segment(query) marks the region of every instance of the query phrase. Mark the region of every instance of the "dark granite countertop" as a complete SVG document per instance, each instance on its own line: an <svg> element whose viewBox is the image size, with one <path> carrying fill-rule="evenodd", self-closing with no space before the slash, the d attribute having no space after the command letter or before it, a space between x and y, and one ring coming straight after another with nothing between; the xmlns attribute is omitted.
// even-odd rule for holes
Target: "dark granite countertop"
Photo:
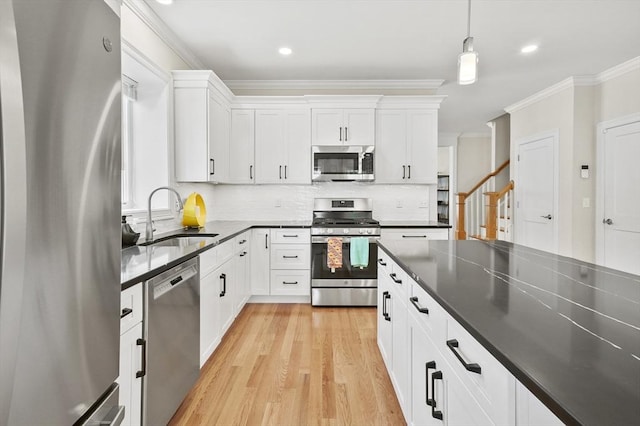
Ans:
<svg viewBox="0 0 640 426"><path fill-rule="evenodd" d="M591 425L640 425L640 277L603 267L505 242L415 240L411 241L390 241L383 238L378 244L522 383L564 422Z"/></svg>
<svg viewBox="0 0 640 426"><path fill-rule="evenodd" d="M440 222L435 221L423 220L381 220L379 225L383 228L451 228L452 226L448 224Z"/></svg>
<svg viewBox="0 0 640 426"><path fill-rule="evenodd" d="M213 221L206 223L204 227L199 229L178 230L156 235L155 239L161 239L173 235L182 235L205 236L212 234L219 234L214 237L208 238L195 244L179 247L152 245L145 246L139 245L126 248L121 251L121 286L123 290L148 279L187 260L240 234L252 228L310 228L310 221Z"/></svg>

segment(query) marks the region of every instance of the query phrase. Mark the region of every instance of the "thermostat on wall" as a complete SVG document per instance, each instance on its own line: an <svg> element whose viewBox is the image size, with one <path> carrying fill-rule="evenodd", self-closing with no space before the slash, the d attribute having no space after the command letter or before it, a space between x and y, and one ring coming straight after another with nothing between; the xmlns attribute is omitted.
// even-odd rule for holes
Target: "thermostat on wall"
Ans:
<svg viewBox="0 0 640 426"><path fill-rule="evenodd" d="M581 178L583 178L585 179L589 177L589 166L587 165L582 165L581 168Z"/></svg>

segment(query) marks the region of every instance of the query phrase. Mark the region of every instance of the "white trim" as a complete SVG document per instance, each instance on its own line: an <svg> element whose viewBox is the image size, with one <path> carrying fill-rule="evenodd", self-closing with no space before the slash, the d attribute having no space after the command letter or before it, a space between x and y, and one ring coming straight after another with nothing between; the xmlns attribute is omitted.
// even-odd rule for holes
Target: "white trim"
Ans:
<svg viewBox="0 0 640 426"><path fill-rule="evenodd" d="M382 95L304 95L303 97L308 103L312 105L312 108L377 108L378 102L382 99Z"/></svg>
<svg viewBox="0 0 640 426"><path fill-rule="evenodd" d="M377 109L409 109L413 108L426 109L439 109L441 103L448 97L445 95L391 95L389 96L382 96L378 102Z"/></svg>
<svg viewBox="0 0 640 426"><path fill-rule="evenodd" d="M247 303L303 303L310 304L311 300L310 296L287 296L279 295L281 296L258 295L251 295Z"/></svg>
<svg viewBox="0 0 640 426"><path fill-rule="evenodd" d="M174 33L157 15L146 3L146 1L138 0L122 0L122 4L126 6L137 16L172 50L190 67L196 69L206 69L205 65L199 59Z"/></svg>
<svg viewBox="0 0 640 426"><path fill-rule="evenodd" d="M596 79L598 83L602 83L630 72L640 70L640 56L637 57L597 74Z"/></svg>
<svg viewBox="0 0 640 426"><path fill-rule="evenodd" d="M503 108L506 112L511 114L515 112L563 91L574 87L574 77L570 77L566 79L532 95L518 102Z"/></svg>
<svg viewBox="0 0 640 426"><path fill-rule="evenodd" d="M391 90L395 89L412 90L420 89L423 90L436 90L442 86L445 80L435 79L426 79L422 80L224 80L224 83L232 90L281 90L304 89L346 89Z"/></svg>
<svg viewBox="0 0 640 426"><path fill-rule="evenodd" d="M473 132L461 133L458 137L459 139L468 138L491 138L491 132L489 131L487 132Z"/></svg>
<svg viewBox="0 0 640 426"><path fill-rule="evenodd" d="M210 85L226 99L227 103L231 103L235 96L218 76L211 70L172 70L171 74L173 78L173 84L174 88L194 88L192 87L206 88Z"/></svg>
<svg viewBox="0 0 640 426"><path fill-rule="evenodd" d="M123 38L121 43L122 49L122 53L126 53L128 55L161 79L167 84L171 79L171 75L153 61L141 51L128 41Z"/></svg>
<svg viewBox="0 0 640 426"><path fill-rule="evenodd" d="M594 170L596 181L595 204L595 261L597 264L604 265L605 254L604 249L604 226L602 221L605 217L604 192L605 188L604 164L605 160L605 148L606 134L608 129L614 128L631 124L636 122L640 122L640 113L633 114L598 123L596 133L596 161Z"/></svg>
<svg viewBox="0 0 640 426"><path fill-rule="evenodd" d="M516 156L520 155L520 149L522 145L535 142L547 138L552 138L553 142L553 149L554 157L553 162L554 184L554 205L552 214L553 216L553 241L552 243L553 253L558 253L559 239L559 224L560 220L559 205L559 129L552 130L540 133L519 139L515 144L516 152ZM515 243L522 244L520 237L522 227L522 223L519 217L519 205L517 204L522 198L519 171L520 173L520 164L516 157L515 161L511 161L516 179L514 180L515 184L515 195L514 200L516 204L512 211L513 217L514 231L513 240ZM565 255L571 255L570 253Z"/></svg>

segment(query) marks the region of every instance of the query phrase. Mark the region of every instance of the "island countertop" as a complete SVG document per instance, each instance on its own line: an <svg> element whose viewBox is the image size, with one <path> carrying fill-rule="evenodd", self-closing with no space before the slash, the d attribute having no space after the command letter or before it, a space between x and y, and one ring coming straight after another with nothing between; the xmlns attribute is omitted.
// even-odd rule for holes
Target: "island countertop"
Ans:
<svg viewBox="0 0 640 426"><path fill-rule="evenodd" d="M564 422L595 425L612 424L621 425L640 424L640 277L600 266L502 241L392 241L383 239L378 244L386 252L522 383Z"/></svg>

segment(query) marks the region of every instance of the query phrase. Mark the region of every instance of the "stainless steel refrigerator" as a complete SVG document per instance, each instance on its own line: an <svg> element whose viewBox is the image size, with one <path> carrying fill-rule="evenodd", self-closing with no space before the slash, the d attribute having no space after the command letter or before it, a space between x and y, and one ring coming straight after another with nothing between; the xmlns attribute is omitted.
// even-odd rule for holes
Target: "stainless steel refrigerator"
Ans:
<svg viewBox="0 0 640 426"><path fill-rule="evenodd" d="M120 19L103 0L0 0L0 187L1 191L0 372L0 425L67 425L107 419L116 424L122 410L118 407L119 313L120 273L120 190L121 138Z"/></svg>

